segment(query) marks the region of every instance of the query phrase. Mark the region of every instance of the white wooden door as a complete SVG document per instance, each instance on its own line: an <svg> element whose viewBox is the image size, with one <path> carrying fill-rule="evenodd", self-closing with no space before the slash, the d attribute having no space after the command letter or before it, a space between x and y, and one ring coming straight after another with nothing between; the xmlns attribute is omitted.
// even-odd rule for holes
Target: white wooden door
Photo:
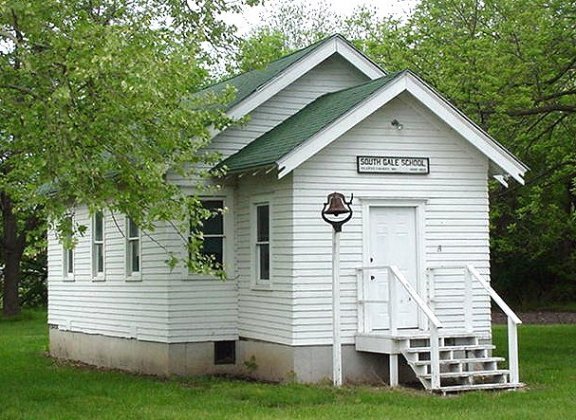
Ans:
<svg viewBox="0 0 576 420"><path fill-rule="evenodd" d="M370 266L385 266L396 265L412 285L418 291L417 281L418 277L417 260L416 211L415 207L371 207L369 213L370 239L368 261ZM388 270L371 270L366 276L368 299L374 302L367 306L367 313L369 324L372 330L389 329L388 298L388 289L389 275ZM398 328L416 328L418 324L417 305L397 281L398 314L396 314L396 324Z"/></svg>

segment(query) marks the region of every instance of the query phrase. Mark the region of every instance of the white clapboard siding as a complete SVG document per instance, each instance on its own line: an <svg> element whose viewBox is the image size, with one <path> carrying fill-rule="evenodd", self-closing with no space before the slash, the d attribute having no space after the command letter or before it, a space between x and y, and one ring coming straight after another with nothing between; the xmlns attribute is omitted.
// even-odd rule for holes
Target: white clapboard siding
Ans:
<svg viewBox="0 0 576 420"><path fill-rule="evenodd" d="M165 262L170 251L179 255L186 249L176 230L168 226L142 238L142 282L126 282L125 241L111 217L106 218L106 274L104 282L93 282L91 276L91 244L89 236L80 239L75 252L75 282L63 282L62 247L51 233L49 244L49 322L62 328L89 333L128 337L167 342L187 342L237 339L239 318L238 279L242 281L242 296L240 305L246 309L240 316L241 329L245 336L289 343L291 337L291 261L292 257L289 184L285 184L285 192L279 191L274 194L275 205L273 217L279 222L273 227L278 236L275 245L278 251L274 255L274 291L252 291L249 286L251 279L251 253L249 245L249 204L244 200L238 210L238 227L232 222L232 229L238 231L239 239L227 238L239 252L234 257L233 275L226 281L195 276L182 269L169 270ZM368 79L339 56L335 55L322 63L255 110L245 125L228 129L215 138L212 147L218 149L225 157L235 152L321 95L355 85ZM184 186L193 186L198 180L183 180L171 173L168 180ZM84 208L78 212L78 220L89 225L88 216ZM124 217L117 217L118 224L124 229ZM256 189L252 189L249 194L243 193L240 197L249 197ZM224 217L236 218L235 210ZM270 320L274 326L268 326L266 320Z"/></svg>
<svg viewBox="0 0 576 420"><path fill-rule="evenodd" d="M426 262L436 264L473 264L485 275L489 276L489 261L487 159L431 114L416 103L411 96L404 94L373 114L295 170L293 174L294 190L294 220L293 235L294 257L294 324L293 345L317 345L331 343L331 302L330 298L331 270L331 227L320 219L320 208L328 193L338 190L348 197L354 192L354 217L343 229L341 237L342 326L344 343L352 344L357 330L356 277L355 268L363 265L363 228L362 201L371 199L425 199L424 244ZM356 159L357 155L430 157L430 174L426 176L357 174ZM438 317L448 327L462 327L463 276L438 272L436 276L436 309ZM490 332L490 303L480 286L475 285L473 292L474 327L481 331ZM392 119L400 121L405 128L400 131L391 126Z"/></svg>
<svg viewBox="0 0 576 420"><path fill-rule="evenodd" d="M300 110L321 95L354 86L369 79L343 59L340 55L335 54L324 61L283 90L250 113L249 120L243 127L233 127L218 135L213 141L212 146L226 157L238 151L250 142Z"/></svg>
<svg viewBox="0 0 576 420"><path fill-rule="evenodd" d="M292 207L292 180L290 176L278 181L273 173L266 176L253 177L249 176L239 179L236 197L236 253L239 294L239 316L238 321L239 335L243 337L287 344L292 344L292 317L293 299L292 286L293 282L292 259L294 248L292 242L292 220L283 215ZM271 207L271 272L272 284L269 290L254 288L254 261L255 249L252 235L251 212L255 203L264 197L269 198Z"/></svg>
<svg viewBox="0 0 576 420"><path fill-rule="evenodd" d="M145 234L141 235L141 281L133 282L127 281L126 270L126 241L124 235L125 217L116 215L115 220L109 214L105 214L105 277L95 282L92 275L91 248L92 225L86 207L81 207L76 212L75 218L78 223L88 226L86 234L78 239L77 245L74 250L74 281L63 281L63 248L55 236L54 232L49 232L48 251L48 286L49 290L48 323L62 329L86 333L163 342L167 341L167 319L168 315L167 284L169 269L164 263L166 255L162 248ZM164 229L159 228L154 234L159 242L164 239Z"/></svg>

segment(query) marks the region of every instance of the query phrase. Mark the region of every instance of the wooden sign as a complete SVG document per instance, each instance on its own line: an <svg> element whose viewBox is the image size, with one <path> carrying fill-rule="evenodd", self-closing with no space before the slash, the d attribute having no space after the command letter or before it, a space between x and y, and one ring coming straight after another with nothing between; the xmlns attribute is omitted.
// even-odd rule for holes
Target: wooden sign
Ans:
<svg viewBox="0 0 576 420"><path fill-rule="evenodd" d="M358 173L389 174L429 174L429 158L415 157L373 156L357 156L357 169Z"/></svg>

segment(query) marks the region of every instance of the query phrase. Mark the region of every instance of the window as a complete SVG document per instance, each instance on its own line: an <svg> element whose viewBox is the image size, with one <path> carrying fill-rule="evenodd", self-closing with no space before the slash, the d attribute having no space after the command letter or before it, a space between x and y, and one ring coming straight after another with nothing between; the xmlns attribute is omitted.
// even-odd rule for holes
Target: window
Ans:
<svg viewBox="0 0 576 420"><path fill-rule="evenodd" d="M127 244L127 270L129 277L135 273L140 273L141 268L141 264L140 235L140 231L138 226L129 218L127 218L127 230L126 234Z"/></svg>
<svg viewBox="0 0 576 420"><path fill-rule="evenodd" d="M93 278L103 278L104 274L104 218L102 212L98 212L93 216L92 231L92 260Z"/></svg>
<svg viewBox="0 0 576 420"><path fill-rule="evenodd" d="M221 200L203 200L202 204L204 208L211 211L212 215L207 219L203 221L203 225L195 228L201 232L203 239L203 244L201 252L203 255L213 258L220 268L224 262L224 218L222 212L224 208L224 202Z"/></svg>
<svg viewBox="0 0 576 420"><path fill-rule="evenodd" d="M69 281L74 279L74 248L69 248L63 247L63 274L64 280L69 280Z"/></svg>
<svg viewBox="0 0 576 420"><path fill-rule="evenodd" d="M62 263L63 261L63 281L74 281L75 260L74 243L74 238L71 232L64 242L72 247L63 246ZM74 224L74 220L72 216L68 216L64 222L72 227Z"/></svg>
<svg viewBox="0 0 576 420"><path fill-rule="evenodd" d="M270 207L268 203L261 203L256 205L256 240L255 244L256 250L256 285L270 285Z"/></svg>

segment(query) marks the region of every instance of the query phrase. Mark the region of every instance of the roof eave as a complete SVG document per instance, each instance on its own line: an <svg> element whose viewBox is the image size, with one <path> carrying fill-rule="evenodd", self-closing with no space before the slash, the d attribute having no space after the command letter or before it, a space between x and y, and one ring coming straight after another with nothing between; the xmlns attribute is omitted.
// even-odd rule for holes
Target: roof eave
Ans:
<svg viewBox="0 0 576 420"><path fill-rule="evenodd" d="M278 160L279 171L278 178L284 177L337 138L403 92L408 91L429 109L433 113L468 141L504 172L512 177L521 184L524 184L524 174L529 168L495 140L420 78L411 71L405 71L398 77L387 84L319 132Z"/></svg>
<svg viewBox="0 0 576 420"><path fill-rule="evenodd" d="M341 55L356 68L372 80L376 79L385 75L385 71L350 44L347 40L340 35L334 35L318 45L319 46L301 57L277 75L266 82L257 87L255 91L229 109L226 113L233 118L240 118L244 116L286 87L292 83L302 75L306 73L337 52Z"/></svg>

